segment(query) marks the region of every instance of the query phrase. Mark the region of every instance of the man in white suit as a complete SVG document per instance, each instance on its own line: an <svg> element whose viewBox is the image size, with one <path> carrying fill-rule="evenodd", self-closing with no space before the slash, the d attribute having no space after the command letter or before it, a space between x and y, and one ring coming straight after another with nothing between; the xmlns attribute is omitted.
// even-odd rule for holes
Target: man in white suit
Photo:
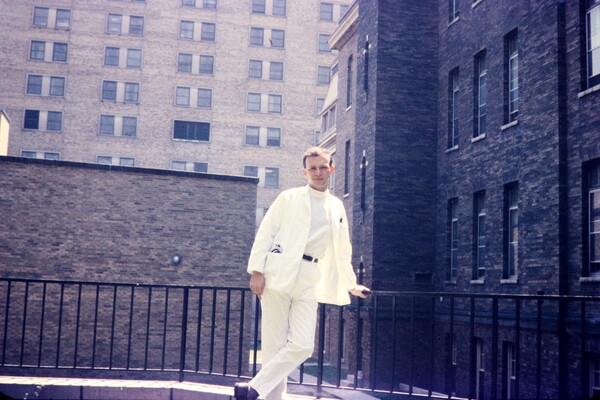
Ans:
<svg viewBox="0 0 600 400"><path fill-rule="evenodd" d="M325 149L314 147L307 150L303 158L303 174L307 180L307 186L286 190L279 195L267 212L258 230L246 270L251 273L250 288L261 299L262 315L262 369L248 384L237 383L234 390L236 400L255 400L259 397L268 400L281 400L286 390L286 377L312 354L314 345L318 302L340 305L350 304L350 293L364 299L369 289L357 283L351 263L352 250L348 230L348 223L343 203L328 191L329 179L334 170L331 154Z"/></svg>

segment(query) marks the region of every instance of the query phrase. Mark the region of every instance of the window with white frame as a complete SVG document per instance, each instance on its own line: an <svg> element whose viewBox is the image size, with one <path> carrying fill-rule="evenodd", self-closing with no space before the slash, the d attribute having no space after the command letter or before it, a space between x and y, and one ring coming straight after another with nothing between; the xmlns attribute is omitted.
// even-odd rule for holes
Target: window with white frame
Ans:
<svg viewBox="0 0 600 400"><path fill-rule="evenodd" d="M485 268L486 238L485 228L486 212L486 192L482 190L475 193L474 196L474 236L473 240L475 249L473 276L475 280L484 279L486 270Z"/></svg>
<svg viewBox="0 0 600 400"><path fill-rule="evenodd" d="M587 78L587 88L589 88L600 84L600 0L586 0L586 34Z"/></svg>
<svg viewBox="0 0 600 400"><path fill-rule="evenodd" d="M202 88L198 88L197 91L197 107L200 108L211 108L212 106L212 90L210 89Z"/></svg>
<svg viewBox="0 0 600 400"><path fill-rule="evenodd" d="M590 163L583 169L586 176L587 204L586 210L587 228L584 232L587 233L587 253L584 257L584 276L600 276L600 161L595 161Z"/></svg>
<svg viewBox="0 0 600 400"><path fill-rule="evenodd" d="M204 41L214 42L215 41L216 31L216 24L212 23L210 23L202 22L201 29L201 40Z"/></svg>
<svg viewBox="0 0 600 400"><path fill-rule="evenodd" d="M201 7L205 9L216 9L217 7L217 0L182 0L182 6L197 7Z"/></svg>
<svg viewBox="0 0 600 400"><path fill-rule="evenodd" d="M264 187L267 188L279 188L279 168L270 167L266 167L265 170L265 182Z"/></svg>
<svg viewBox="0 0 600 400"><path fill-rule="evenodd" d="M54 42L53 45L52 62L66 62L67 60L68 51L68 47L67 43L64 43Z"/></svg>
<svg viewBox="0 0 600 400"><path fill-rule="evenodd" d="M244 166L244 168L243 175L249 177L258 177L259 175L259 170L258 166Z"/></svg>
<svg viewBox="0 0 600 400"><path fill-rule="evenodd" d="M113 34L127 34L133 36L143 36L144 30L144 17L142 16L125 15L113 13L109 13L107 19L107 32Z"/></svg>
<svg viewBox="0 0 600 400"><path fill-rule="evenodd" d="M68 54L68 44L61 42L47 42L36 40L31 40L30 46L29 59L35 61L58 62L67 62Z"/></svg>
<svg viewBox="0 0 600 400"><path fill-rule="evenodd" d="M266 143L267 147L280 147L281 143L281 129L279 128L268 127L267 130L267 141Z"/></svg>
<svg viewBox="0 0 600 400"><path fill-rule="evenodd" d="M342 20L343 18L347 13L350 7L349 5L341 4L343 5L339 5L340 9L340 15L339 20Z"/></svg>
<svg viewBox="0 0 600 400"><path fill-rule="evenodd" d="M32 25L39 28L53 27L57 29L69 29L71 22L71 10L58 8L39 7L35 6L33 12L33 20Z"/></svg>
<svg viewBox="0 0 600 400"><path fill-rule="evenodd" d="M42 41L32 40L30 46L30 51L29 56L30 60L44 61L45 59L45 52L46 42Z"/></svg>
<svg viewBox="0 0 600 400"><path fill-rule="evenodd" d="M317 73L317 84L324 85L328 85L330 81L331 70L330 67L322 66L318 66Z"/></svg>
<svg viewBox="0 0 600 400"><path fill-rule="evenodd" d="M272 29L271 32L271 38L270 42L272 48L284 48L285 46L285 32L284 30Z"/></svg>
<svg viewBox="0 0 600 400"><path fill-rule="evenodd" d="M261 110L261 97L262 97L260 93L254 93L250 92L247 96L247 111L256 112L260 112Z"/></svg>
<svg viewBox="0 0 600 400"><path fill-rule="evenodd" d="M192 61L193 57L192 54L186 53L179 53L178 56L177 67L177 71L180 72L184 72L191 73L192 71Z"/></svg>
<svg viewBox="0 0 600 400"><path fill-rule="evenodd" d="M125 82L124 101L126 102L135 103L139 103L139 83L127 82Z"/></svg>
<svg viewBox="0 0 600 400"><path fill-rule="evenodd" d="M101 95L102 100L111 101L117 101L117 82L115 81L103 81L102 90L102 97Z"/></svg>
<svg viewBox="0 0 600 400"><path fill-rule="evenodd" d="M217 0L203 0L202 4L204 9L216 9L217 7Z"/></svg>
<svg viewBox="0 0 600 400"><path fill-rule="evenodd" d="M486 56L486 52L482 51L476 55L474 64L475 66L475 88L474 92L475 96L475 108L474 123L475 121L473 136L477 137L485 134L487 129L486 118L487 120L487 75Z"/></svg>
<svg viewBox="0 0 600 400"><path fill-rule="evenodd" d="M48 27L49 8L45 7L34 7L33 16L33 26L40 27Z"/></svg>
<svg viewBox="0 0 600 400"><path fill-rule="evenodd" d="M141 68L142 57L142 53L141 49L135 48L126 48L112 47L105 47L104 58L104 65L107 66L117 67L136 68ZM120 63L123 58L124 62ZM123 54L123 57L120 55Z"/></svg>
<svg viewBox="0 0 600 400"><path fill-rule="evenodd" d="M272 13L273 16L286 16L286 0L273 0L273 4Z"/></svg>
<svg viewBox="0 0 600 400"><path fill-rule="evenodd" d="M318 98L316 99L315 100L315 116L318 116L321 112L323 108L325 98Z"/></svg>
<svg viewBox="0 0 600 400"><path fill-rule="evenodd" d="M327 34L319 34L318 37L318 51L323 52L331 52L331 50L329 46L328 41L331 35Z"/></svg>
<svg viewBox="0 0 600 400"><path fill-rule="evenodd" d="M246 126L244 142L246 145L257 146L260 144L260 127L258 126Z"/></svg>
<svg viewBox="0 0 600 400"><path fill-rule="evenodd" d="M459 0L448 0L448 4L449 8L448 13L448 20L449 22L453 22L454 20L458 19L459 15L459 3L458 5Z"/></svg>
<svg viewBox="0 0 600 400"><path fill-rule="evenodd" d="M254 60L250 59L249 62L248 77L250 78L254 78L261 79L262 77L262 73L263 61L261 60Z"/></svg>
<svg viewBox="0 0 600 400"><path fill-rule="evenodd" d="M107 66L113 66L118 67L119 65L120 53L120 48L116 47L106 47L105 50L104 61L104 65Z"/></svg>
<svg viewBox="0 0 600 400"><path fill-rule="evenodd" d="M210 129L211 131L210 123L206 122L189 121L181 120L175 120L174 122L173 139L180 140L203 142L210 142Z"/></svg>
<svg viewBox="0 0 600 400"><path fill-rule="evenodd" d="M59 111L52 111L40 110L26 109L24 112L24 121L23 128L26 130L33 130L53 132L60 132L62 129L62 123L63 113Z"/></svg>
<svg viewBox="0 0 600 400"><path fill-rule="evenodd" d="M268 97L268 113L272 113L281 114L282 112L282 97L281 95L269 94Z"/></svg>
<svg viewBox="0 0 600 400"><path fill-rule="evenodd" d="M172 161L171 164L171 169L178 171L184 171L186 170L187 162L183 161Z"/></svg>
<svg viewBox="0 0 600 400"><path fill-rule="evenodd" d="M141 49L138 49L130 48L128 49L127 50L127 58L126 67L129 68L141 68L142 53Z"/></svg>
<svg viewBox="0 0 600 400"><path fill-rule="evenodd" d="M202 74L212 75L214 72L214 56L206 55L200 55L199 58L199 73Z"/></svg>
<svg viewBox="0 0 600 400"><path fill-rule="evenodd" d="M518 255L520 226L519 225L519 184L516 182L505 185L505 220L504 224L506 228L505 241L505 258L503 276L504 279L516 278L518 271L518 266L519 262Z"/></svg>
<svg viewBox="0 0 600 400"><path fill-rule="evenodd" d="M136 36L142 36L144 32L144 17L138 16L130 16L129 19L129 35Z"/></svg>
<svg viewBox="0 0 600 400"><path fill-rule="evenodd" d="M21 150L21 157L28 158L42 159L51 160L59 160L61 155L57 152L39 151L37 151Z"/></svg>
<svg viewBox="0 0 600 400"><path fill-rule="evenodd" d="M196 172L203 173L207 173L208 171L208 163L206 162L194 162L192 163L193 171Z"/></svg>
<svg viewBox="0 0 600 400"><path fill-rule="evenodd" d="M190 106L190 88L188 87L177 87L176 90L176 97L175 104L178 106L186 106L186 107Z"/></svg>
<svg viewBox="0 0 600 400"><path fill-rule="evenodd" d="M34 74L29 74L27 77L27 86L26 88L27 94L33 95L48 96L64 97L65 91L65 77L50 76L46 76Z"/></svg>
<svg viewBox="0 0 600 400"><path fill-rule="evenodd" d="M252 0L251 9L252 13L259 14L265 14L266 10L266 0Z"/></svg>
<svg viewBox="0 0 600 400"><path fill-rule="evenodd" d="M57 9L56 12L56 16L55 27L59 29L68 29L70 28L71 20L71 10L67 9Z"/></svg>
<svg viewBox="0 0 600 400"><path fill-rule="evenodd" d="M135 159L131 157L116 157L103 155L101 156L97 156L97 163L107 165L115 165L133 167L135 164Z"/></svg>
<svg viewBox="0 0 600 400"><path fill-rule="evenodd" d="M250 34L250 45L255 46L263 46L264 44L264 30L263 28L255 27L251 27Z"/></svg>
<svg viewBox="0 0 600 400"><path fill-rule="evenodd" d="M269 64L269 79L272 80L283 80L284 65L283 62L271 61Z"/></svg>
<svg viewBox="0 0 600 400"><path fill-rule="evenodd" d="M109 13L108 15L107 24L107 32L110 33L122 34L123 17L122 15Z"/></svg>
<svg viewBox="0 0 600 400"><path fill-rule="evenodd" d="M179 38L182 39L187 39L192 40L194 36L194 22L192 21L180 21Z"/></svg>
<svg viewBox="0 0 600 400"><path fill-rule="evenodd" d="M321 2L320 5L320 10L319 19L325 21L333 21L333 3Z"/></svg>
<svg viewBox="0 0 600 400"><path fill-rule="evenodd" d="M506 60L505 65L507 80L505 86L505 102L507 113L505 116L505 123L509 123L518 120L519 104L519 56L518 31L513 31L505 37L505 50Z"/></svg>

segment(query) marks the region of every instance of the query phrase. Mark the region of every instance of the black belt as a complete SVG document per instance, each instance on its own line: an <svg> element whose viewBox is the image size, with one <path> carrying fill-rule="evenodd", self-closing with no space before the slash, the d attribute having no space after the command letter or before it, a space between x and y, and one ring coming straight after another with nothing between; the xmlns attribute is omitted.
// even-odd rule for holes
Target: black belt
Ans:
<svg viewBox="0 0 600 400"><path fill-rule="evenodd" d="M312 262L318 263L318 259L308 255L304 254L303 253L302 259L307 261Z"/></svg>

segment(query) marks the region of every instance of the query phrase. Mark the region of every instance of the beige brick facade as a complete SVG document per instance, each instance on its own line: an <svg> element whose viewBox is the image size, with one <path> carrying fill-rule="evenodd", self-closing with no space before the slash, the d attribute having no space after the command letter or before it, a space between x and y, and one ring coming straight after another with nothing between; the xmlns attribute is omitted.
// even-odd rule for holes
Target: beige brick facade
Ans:
<svg viewBox="0 0 600 400"><path fill-rule="evenodd" d="M327 84L317 84L318 66L331 66L335 56L329 51L319 51L319 35L330 35L336 27L341 15L352 1L286 0L284 17L274 15L274 0L265 0L265 14L252 12L253 0L196 1L196 7L184 6L182 0L152 0L140 1L106 0L95 2L84 0L20 1L0 0L4 23L0 28L4 40L0 44L3 76L0 80L0 105L11 120L8 156L58 156L61 160L97 162L99 156L112 157L112 163L132 158L135 166L170 169L173 161L185 161L189 171L195 162L208 163L208 173L243 175L245 166L259 167L258 209L266 208L281 189L303 184L299 160L304 149L312 144L320 123L315 118L317 98L325 98ZM174 140L174 120L211 123L209 140ZM266 137L260 137L258 146L245 144L245 134L247 126L259 128L260 135L267 135L267 128L277 128L281 133L279 146L267 146ZM197 107L198 88L211 90L210 107ZM249 93L260 94L261 112L246 111ZM262 78L249 78L249 60L262 61ZM189 89L191 106L178 106L177 87ZM275 188L265 188L265 172L278 170ZM116 82L115 100L103 100L103 86L106 92L112 82ZM178 66L189 53L192 72L178 72ZM113 134L101 134L101 114L109 121ZM256 34L262 30L263 45L251 45L251 30ZM271 72L282 66L282 80L269 79ZM132 120L137 124L132 136L124 127ZM212 73L199 72L211 59ZM281 113L269 113L269 106L281 107ZM276 47L282 31L284 39L283 49ZM331 21L321 18L331 14ZM209 6L216 2L216 8L203 8ZM27 123L25 110L30 110ZM109 52L113 58L107 62Z"/></svg>

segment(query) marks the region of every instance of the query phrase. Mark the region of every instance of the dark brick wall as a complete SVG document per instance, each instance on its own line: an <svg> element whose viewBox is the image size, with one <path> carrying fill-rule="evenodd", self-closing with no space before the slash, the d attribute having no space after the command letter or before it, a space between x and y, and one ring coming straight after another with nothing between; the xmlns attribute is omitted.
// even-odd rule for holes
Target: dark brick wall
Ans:
<svg viewBox="0 0 600 400"><path fill-rule="evenodd" d="M144 169L111 168L96 165L7 158L0 158L0 217L2 224L0 231L0 263L3 277L38 279L75 280L157 284L229 285L246 286L248 277L245 268L255 229L256 184L252 179ZM176 267L169 258L176 253L183 255L183 262Z"/></svg>

